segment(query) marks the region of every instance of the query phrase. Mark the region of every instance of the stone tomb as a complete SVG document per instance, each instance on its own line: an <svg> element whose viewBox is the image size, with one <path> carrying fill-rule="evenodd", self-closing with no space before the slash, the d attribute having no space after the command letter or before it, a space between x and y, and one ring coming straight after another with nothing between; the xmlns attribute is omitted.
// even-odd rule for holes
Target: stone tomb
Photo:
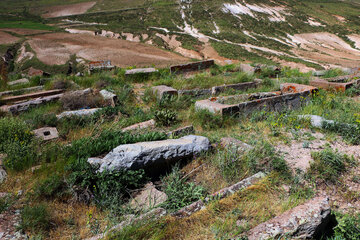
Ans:
<svg viewBox="0 0 360 240"><path fill-rule="evenodd" d="M360 75L347 75L343 76L340 76L332 78L322 79L317 79L311 80L309 84L312 86L320 88L327 90L331 90L331 89L342 92L345 92L345 90L351 87L360 83Z"/></svg>
<svg viewBox="0 0 360 240"><path fill-rule="evenodd" d="M306 103L308 99L313 93L317 91L317 88L311 86L292 83L281 84L281 90L277 92L272 92L249 94L238 95L222 97L214 97L209 99L197 101L195 105L196 110L206 109L213 113L219 113L222 115L231 115L240 113L247 115L256 110L265 109L271 111L280 111L284 109L295 109L301 107L302 104Z"/></svg>
<svg viewBox="0 0 360 240"><path fill-rule="evenodd" d="M207 60L205 61L195 62L179 65L171 66L170 68L170 72L173 74L178 74L195 71L207 69L214 65L215 64L214 60Z"/></svg>

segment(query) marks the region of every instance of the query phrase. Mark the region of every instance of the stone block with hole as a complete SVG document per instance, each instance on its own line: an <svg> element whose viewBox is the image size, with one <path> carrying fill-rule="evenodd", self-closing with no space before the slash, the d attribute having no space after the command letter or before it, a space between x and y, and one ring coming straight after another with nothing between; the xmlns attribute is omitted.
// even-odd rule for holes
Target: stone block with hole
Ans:
<svg viewBox="0 0 360 240"><path fill-rule="evenodd" d="M39 129L33 130L34 135L39 138L45 141L56 139L59 137L57 129L54 127L44 127Z"/></svg>

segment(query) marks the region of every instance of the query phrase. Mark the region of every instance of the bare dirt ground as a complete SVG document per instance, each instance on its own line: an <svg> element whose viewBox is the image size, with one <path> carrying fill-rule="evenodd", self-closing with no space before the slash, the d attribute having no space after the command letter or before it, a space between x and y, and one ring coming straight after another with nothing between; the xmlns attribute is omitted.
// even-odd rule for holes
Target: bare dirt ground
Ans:
<svg viewBox="0 0 360 240"><path fill-rule="evenodd" d="M136 43L118 39L113 39L96 36L92 36L84 34L56 33L49 34L45 34L32 37L29 41L31 47L36 53L38 58L43 62L50 65L57 64L64 64L69 58L71 54L75 54L79 57L92 61L103 60L111 60L112 64L121 67L134 66L149 66L154 65L159 67L163 67L188 61L188 59L179 55L159 49L155 47L140 43Z"/></svg>
<svg viewBox="0 0 360 240"><path fill-rule="evenodd" d="M0 44L9 44L14 43L19 40L19 38L12 35L8 33L1 31L0 32Z"/></svg>
<svg viewBox="0 0 360 240"><path fill-rule="evenodd" d="M28 29L24 29L18 28L20 29L14 28L7 28L5 29L0 29L1 32L1 30L5 31L10 32L21 35L29 35L38 34L48 32L50 31L42 30Z"/></svg>
<svg viewBox="0 0 360 240"><path fill-rule="evenodd" d="M312 60L320 63L324 63L330 65L337 65L345 67L356 67L360 65L360 51L351 47L350 45L340 38L333 34L324 32L316 33L296 34L293 39L294 42L301 44L301 47L293 49L293 53L306 59Z"/></svg>
<svg viewBox="0 0 360 240"><path fill-rule="evenodd" d="M85 12L96 4L96 2L92 1L93 2L88 2L73 4L54 6L48 7L44 9L47 12L41 16L47 18L57 17L74 15L79 14L85 13Z"/></svg>

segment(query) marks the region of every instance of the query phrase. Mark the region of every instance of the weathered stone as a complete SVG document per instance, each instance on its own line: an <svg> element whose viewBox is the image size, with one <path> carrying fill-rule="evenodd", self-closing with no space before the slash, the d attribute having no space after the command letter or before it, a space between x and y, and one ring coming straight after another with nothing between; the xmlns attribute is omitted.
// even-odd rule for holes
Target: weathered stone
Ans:
<svg viewBox="0 0 360 240"><path fill-rule="evenodd" d="M248 187L254 184L261 179L265 177L265 173L260 172L235 184L229 187L222 189L208 197L203 200L199 200L183 208L172 214L173 216L178 217L180 218L189 216L194 213L205 208L205 204L207 203L213 199L221 199L226 197L232 194Z"/></svg>
<svg viewBox="0 0 360 240"><path fill-rule="evenodd" d="M87 239L85 240L98 240L102 239L106 237L111 233L115 231L120 231L125 227L131 224L135 224L140 222L143 221L155 220L161 217L166 215L166 210L162 208L157 208L143 214L138 217L136 217L133 215L128 215L124 218L127 218L119 224L111 228L106 232Z"/></svg>
<svg viewBox="0 0 360 240"><path fill-rule="evenodd" d="M100 91L100 95L102 96L104 100L109 101L110 101L111 106L115 106L117 102L117 95L104 89Z"/></svg>
<svg viewBox="0 0 360 240"><path fill-rule="evenodd" d="M2 183L6 180L7 176L7 172L5 170L1 165L0 167L0 183Z"/></svg>
<svg viewBox="0 0 360 240"><path fill-rule="evenodd" d="M201 70L209 68L215 64L214 60L207 60L205 61L197 62L180 65L172 66L170 67L170 71L173 75L174 73L177 74L184 73L188 72Z"/></svg>
<svg viewBox="0 0 360 240"><path fill-rule="evenodd" d="M80 117L89 116L93 115L102 108L94 108L92 109L85 109L73 111L66 111L56 116L59 119L61 119L65 117L75 117L73 116Z"/></svg>
<svg viewBox="0 0 360 240"><path fill-rule="evenodd" d="M356 83L359 81L343 82L330 82L324 79L317 79L315 80L310 80L309 84L312 86L313 86L327 90L335 90L341 92L345 92L345 90L351 87Z"/></svg>
<svg viewBox="0 0 360 240"><path fill-rule="evenodd" d="M59 94L50 96L44 97L42 97L24 102L12 105L5 105L1 107L0 106L0 110L7 112L13 113L14 114L20 112L25 111L32 107L36 107L40 105L55 101L60 99L63 95L64 94Z"/></svg>
<svg viewBox="0 0 360 240"><path fill-rule="evenodd" d="M131 203L131 206L139 210L146 211L149 209L153 208L166 201L167 199L167 195L163 192L160 191L156 189L152 182L146 184L144 188L136 197L132 199Z"/></svg>
<svg viewBox="0 0 360 240"><path fill-rule="evenodd" d="M156 123L154 119L150 119L152 120L147 121L132 125L122 129L123 132L137 130L148 128L150 128L154 127Z"/></svg>
<svg viewBox="0 0 360 240"><path fill-rule="evenodd" d="M192 135L188 135L179 139L171 139L159 141L143 142L132 144L126 144L118 146L109 153L102 159L98 158L89 158L88 161L91 164L100 164L100 173L106 169L112 170L123 169L130 169L135 170L140 169L144 169L149 171L153 170L155 172L161 170L169 165L173 164L179 160L191 157L204 151L208 151L209 147L209 140L205 137Z"/></svg>
<svg viewBox="0 0 360 240"><path fill-rule="evenodd" d="M233 147L241 151L247 151L253 149L254 147L239 140L231 137L225 137L220 140L220 145L225 148L232 147Z"/></svg>
<svg viewBox="0 0 360 240"><path fill-rule="evenodd" d="M196 110L205 109L211 112L215 113L219 113L222 115L232 115L240 113L240 114L247 115L256 110L279 111L286 109L295 109L300 107L307 102L312 95L317 89L314 87L303 85L290 83L286 83L281 85L282 92L262 93L252 94L248 95L248 94L239 95L223 97L216 98L216 97L209 99L197 101L195 105ZM225 100L230 100L228 99L240 101L236 104L224 104Z"/></svg>
<svg viewBox="0 0 360 240"><path fill-rule="evenodd" d="M59 137L57 129L54 127L45 127L43 128L37 129L33 131L36 137L40 138L45 141L46 141L58 138Z"/></svg>
<svg viewBox="0 0 360 240"><path fill-rule="evenodd" d="M212 90L210 89L190 89L188 90L178 90L178 94L181 96L185 96L184 95L188 96L197 97L209 95L209 97L212 93Z"/></svg>
<svg viewBox="0 0 360 240"><path fill-rule="evenodd" d="M24 88L15 90L0 92L0 97L11 95L22 93L30 92L35 91L39 91L43 89L45 87L43 86L36 86L34 87Z"/></svg>
<svg viewBox="0 0 360 240"><path fill-rule="evenodd" d="M328 201L328 197L317 197L301 205L296 207L266 222L265 222L250 230L247 235L249 240L263 240L272 238L279 239L286 236L287 238L296 239L318 239L328 230L331 219L331 209Z"/></svg>
<svg viewBox="0 0 360 240"><path fill-rule="evenodd" d="M63 92L65 90L58 89L56 90L43 91L21 95L6 97L2 98L0 101L2 103L7 104L22 101L31 99L35 99L41 97L51 96L59 94Z"/></svg>
<svg viewBox="0 0 360 240"><path fill-rule="evenodd" d="M167 136L170 137L177 137L177 136L193 134L195 131L193 126L192 125L188 125L190 126L181 127L167 133Z"/></svg>
<svg viewBox="0 0 360 240"><path fill-rule="evenodd" d="M251 64L240 64L240 69L241 71L246 73L249 74L254 74L255 72L255 68L250 65Z"/></svg>
<svg viewBox="0 0 360 240"><path fill-rule="evenodd" d="M20 79L13 81L8 82L7 84L10 86L22 84L27 84L31 82L26 78L21 78L23 79Z"/></svg>
<svg viewBox="0 0 360 240"><path fill-rule="evenodd" d="M32 67L30 67L28 71L28 74L30 77L35 76L50 76L50 74L38 69L36 69Z"/></svg>
<svg viewBox="0 0 360 240"><path fill-rule="evenodd" d="M144 74L149 74L158 72L158 70L154 68L138 68L136 69L126 70L125 75Z"/></svg>
<svg viewBox="0 0 360 240"><path fill-rule="evenodd" d="M233 84L228 85L218 86L212 87L212 94L215 95L225 91L228 89L241 90L246 90L250 88L254 88L258 85L257 84L256 82L247 82L243 83Z"/></svg>
<svg viewBox="0 0 360 240"><path fill-rule="evenodd" d="M158 85L160 86L156 86L152 87L152 90L155 95L156 93L157 98L161 100L162 99L165 97L173 96L177 96L178 95L178 91L175 89L174 88L163 85Z"/></svg>

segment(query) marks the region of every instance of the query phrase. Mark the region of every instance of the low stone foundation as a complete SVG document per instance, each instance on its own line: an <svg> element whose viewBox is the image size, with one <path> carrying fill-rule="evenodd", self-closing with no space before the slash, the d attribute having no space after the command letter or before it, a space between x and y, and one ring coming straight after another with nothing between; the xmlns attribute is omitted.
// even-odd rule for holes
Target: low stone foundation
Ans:
<svg viewBox="0 0 360 240"><path fill-rule="evenodd" d="M215 64L214 60L208 60L204 61L198 62L184 64L180 65L172 66L170 68L170 72L173 74L178 74L195 71L202 70L209 68Z"/></svg>

